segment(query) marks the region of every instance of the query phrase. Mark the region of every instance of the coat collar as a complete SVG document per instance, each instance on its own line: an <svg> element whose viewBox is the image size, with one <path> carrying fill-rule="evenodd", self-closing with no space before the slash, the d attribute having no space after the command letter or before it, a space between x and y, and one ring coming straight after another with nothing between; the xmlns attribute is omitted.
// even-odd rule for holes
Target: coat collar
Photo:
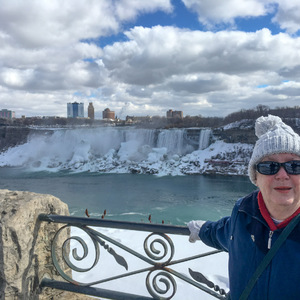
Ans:
<svg viewBox="0 0 300 300"><path fill-rule="evenodd" d="M247 214L264 222L265 223L261 213L259 209L257 197L259 192L259 190L257 190L244 197L242 200L239 207L239 211Z"/></svg>
<svg viewBox="0 0 300 300"><path fill-rule="evenodd" d="M276 226L270 216L267 210L265 205L261 194L259 190L257 190L242 199L239 209L240 212L243 212L258 220L269 227L272 231L285 227L291 220L294 216L300 213L300 208L290 217L288 219L281 223Z"/></svg>

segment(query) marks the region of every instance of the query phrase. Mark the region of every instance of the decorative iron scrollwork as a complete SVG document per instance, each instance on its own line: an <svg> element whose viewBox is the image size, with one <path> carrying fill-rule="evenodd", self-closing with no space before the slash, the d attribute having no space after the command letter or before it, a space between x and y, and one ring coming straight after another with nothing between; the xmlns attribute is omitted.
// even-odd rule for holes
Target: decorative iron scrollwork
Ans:
<svg viewBox="0 0 300 300"><path fill-rule="evenodd" d="M96 231L84 226L71 226L81 229L90 238L93 244L94 248L94 257L92 261L88 266L83 268L77 266L71 261L70 256L76 262L80 262L87 258L88 254L90 262L90 252L87 244L85 240L78 236L71 236L61 243L61 236L63 231L72 229L70 225L65 225L58 230L53 239L52 244L52 257L53 263L59 274L66 280L72 283L79 285L88 285L91 283L83 283L73 280L70 273L65 271L63 266L64 262L71 270L78 272L87 272L93 269L97 264L99 260L100 254L100 249L99 245L103 247L110 254L114 257L117 263L123 266L127 271L128 267L126 260L123 257L119 255L98 236L97 235ZM77 246L72 245L72 242L77 242ZM61 256L59 249L62 249ZM78 249L78 245L80 245L81 249ZM60 248L59 244L62 244ZM79 254L80 251L83 254ZM70 248L75 247L72 249Z"/></svg>
<svg viewBox="0 0 300 300"><path fill-rule="evenodd" d="M216 285L211 281L206 278L202 273L193 271L189 267L189 272L192 278L197 281L201 283L205 284L210 288L214 289L214 291L219 292L221 296L222 295L226 296L227 295L224 289L221 288L217 285Z"/></svg>
<svg viewBox="0 0 300 300"><path fill-rule="evenodd" d="M226 299L226 295L225 291L206 278L203 274L189 270L191 278L183 273L175 270L172 266L221 252L216 250L174 260L175 248L172 240L165 232L172 234L180 234L189 235L189 231L187 227L183 227L168 225L149 224L93 219L89 218L86 220L74 217L53 215L40 215L39 219L43 221L61 223L67 224L57 231L53 239L51 248L53 264L62 278L69 282L81 287L85 286L85 290L92 286L144 273L147 273L146 278L146 287L150 295L155 299L169 300L173 298L177 291L177 284L175 279L179 279L186 283L194 286L218 299ZM85 283L79 282L72 279L71 271L82 272L87 272L93 269L98 263L100 259L100 247L110 253L117 263L125 268L127 272L100 279L93 282ZM94 229L96 227L104 227L143 231L148 233L143 243L145 253L143 254L130 247L123 244L121 242ZM128 264L124 257L117 253L112 247L113 245L122 251L132 255L148 264L148 266L140 269L128 271ZM108 290L98 289L96 294L94 287L91 295L106 296ZM72 227L76 228L76 235L69 235ZM87 259L89 264L85 265L85 259ZM114 295L115 291L111 290L111 295ZM124 299L130 294L125 293ZM135 298L140 296L131 294ZM78 229L83 231L82 236ZM47 282L44 282L44 286L47 286Z"/></svg>
<svg viewBox="0 0 300 300"><path fill-rule="evenodd" d="M146 279L146 284L148 292L149 292L154 299L158 299L165 300L171 299L175 294L177 289L176 281L175 280L171 274L165 271L160 271L159 270L157 274L153 274L158 270L154 270L150 272L149 272ZM153 278L151 278L152 276L153 275Z"/></svg>
<svg viewBox="0 0 300 300"><path fill-rule="evenodd" d="M174 255L175 250L174 249L174 245L172 241L166 234L156 233L151 233L151 234L147 236L144 242L144 249L147 255L152 259L156 261L160 261L166 258L167 258L170 249L170 252L169 257L165 262L161 262L161 264L166 265L171 261ZM151 239L156 236L158 236L158 238L154 238L152 241ZM160 246L161 250L157 248Z"/></svg>
<svg viewBox="0 0 300 300"><path fill-rule="evenodd" d="M151 269L147 276L146 281L146 286L148 291L154 299L160 299L164 300L171 299L175 294L177 289L177 285L175 280L171 274L167 272L164 268L166 266L172 261L175 251L174 245L172 240L166 234L158 233L152 233L147 236L144 242L144 248L145 252L149 257L155 261L155 267Z"/></svg>

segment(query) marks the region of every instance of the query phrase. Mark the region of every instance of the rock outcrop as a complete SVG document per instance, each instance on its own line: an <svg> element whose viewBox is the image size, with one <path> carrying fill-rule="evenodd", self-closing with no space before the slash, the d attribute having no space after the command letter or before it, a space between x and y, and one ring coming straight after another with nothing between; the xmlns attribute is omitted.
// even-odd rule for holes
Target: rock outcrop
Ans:
<svg viewBox="0 0 300 300"><path fill-rule="evenodd" d="M26 127L19 127L1 126L0 129L0 152L3 151L7 150L8 148L13 147L20 144L26 143L27 141L28 136L30 132L30 129Z"/></svg>
<svg viewBox="0 0 300 300"><path fill-rule="evenodd" d="M50 224L38 221L38 214L56 214L69 215L68 206L57 198L53 196L20 191L0 190L0 212L1 216L0 223L0 299L10 300L21 299L87 299L87 296L75 295L57 290L47 289L40 290L39 285L43 277L61 280L58 276L51 260L51 241L56 232L61 225L52 223ZM62 236L63 240L68 236Z"/></svg>

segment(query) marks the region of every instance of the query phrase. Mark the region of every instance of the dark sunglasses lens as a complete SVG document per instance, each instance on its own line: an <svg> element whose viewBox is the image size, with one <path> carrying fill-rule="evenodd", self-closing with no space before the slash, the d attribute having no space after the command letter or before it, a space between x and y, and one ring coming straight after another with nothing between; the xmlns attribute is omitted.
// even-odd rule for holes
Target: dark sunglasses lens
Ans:
<svg viewBox="0 0 300 300"><path fill-rule="evenodd" d="M279 170L280 166L280 164L275 162L262 162L258 164L257 164L256 168L258 172L264 175L272 175L276 174Z"/></svg>
<svg viewBox="0 0 300 300"><path fill-rule="evenodd" d="M285 163L285 169L287 173L295 175L299 175L300 173L300 161L293 161Z"/></svg>

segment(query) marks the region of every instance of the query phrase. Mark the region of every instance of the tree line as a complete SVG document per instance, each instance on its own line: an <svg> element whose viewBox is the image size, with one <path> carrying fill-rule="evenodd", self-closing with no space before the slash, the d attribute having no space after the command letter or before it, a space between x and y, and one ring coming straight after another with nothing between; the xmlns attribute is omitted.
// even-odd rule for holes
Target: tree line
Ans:
<svg viewBox="0 0 300 300"><path fill-rule="evenodd" d="M290 107L281 107L271 108L265 105L259 105L252 109L242 109L236 112L231 113L225 117L204 117L200 115L198 116L187 116L182 119L168 119L169 127L190 127L194 126L199 127L204 127L217 128L231 123L238 122L242 120L253 120L253 124L256 119L261 116L266 116L270 114L275 115L283 119L293 119L300 118L300 106ZM290 121L286 123L291 123Z"/></svg>
<svg viewBox="0 0 300 300"><path fill-rule="evenodd" d="M273 109L265 105L259 105L253 109L244 110L244 109L241 110L230 114L224 118L224 124L228 124L231 123L245 119L256 119L261 116L266 116L269 114L275 115L283 119L290 118L300 118L300 106L288 107L277 107Z"/></svg>

